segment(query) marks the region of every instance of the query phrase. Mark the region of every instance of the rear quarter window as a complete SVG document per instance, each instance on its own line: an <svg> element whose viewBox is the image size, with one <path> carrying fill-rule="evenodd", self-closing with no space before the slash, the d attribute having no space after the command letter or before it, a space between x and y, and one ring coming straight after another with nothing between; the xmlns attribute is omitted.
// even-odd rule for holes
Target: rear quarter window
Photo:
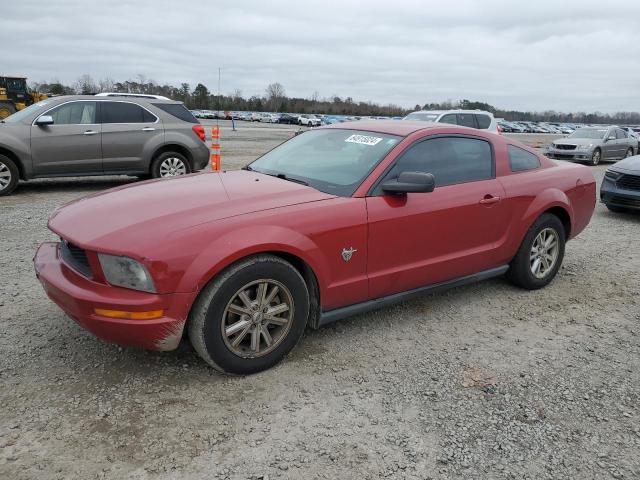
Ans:
<svg viewBox="0 0 640 480"><path fill-rule="evenodd" d="M478 128L481 129L487 129L489 128L491 123L491 119L488 115L476 114L476 120L478 124Z"/></svg>
<svg viewBox="0 0 640 480"><path fill-rule="evenodd" d="M168 114L183 121L190 123L200 123L189 110L182 104L174 104L158 103L154 103L153 105Z"/></svg>
<svg viewBox="0 0 640 480"><path fill-rule="evenodd" d="M539 168L540 164L539 158L534 154L518 147L509 144L508 149L508 153L511 172L516 172L525 171Z"/></svg>

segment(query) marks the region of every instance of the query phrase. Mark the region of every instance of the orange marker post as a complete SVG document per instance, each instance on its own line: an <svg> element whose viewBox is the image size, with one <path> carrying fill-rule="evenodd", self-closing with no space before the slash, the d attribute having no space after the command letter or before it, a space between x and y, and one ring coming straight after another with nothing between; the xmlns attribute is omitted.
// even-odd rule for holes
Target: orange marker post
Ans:
<svg viewBox="0 0 640 480"><path fill-rule="evenodd" d="M211 146L212 151L211 156L211 165L212 171L219 171L221 165L220 135L219 126L214 126L211 130L212 143Z"/></svg>

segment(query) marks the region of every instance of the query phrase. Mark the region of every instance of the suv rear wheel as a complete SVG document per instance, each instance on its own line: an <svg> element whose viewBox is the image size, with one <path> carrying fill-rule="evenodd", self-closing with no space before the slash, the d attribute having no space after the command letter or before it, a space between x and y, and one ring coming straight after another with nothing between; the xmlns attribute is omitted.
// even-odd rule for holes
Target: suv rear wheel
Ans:
<svg viewBox="0 0 640 480"><path fill-rule="evenodd" d="M187 174L191 172L191 166L185 156L179 153L170 151L168 152L164 152L156 157L152 165L151 172L152 178L165 178Z"/></svg>
<svg viewBox="0 0 640 480"><path fill-rule="evenodd" d="M9 157L0 154L0 196L3 196L11 194L17 186L19 178L19 172L17 166Z"/></svg>

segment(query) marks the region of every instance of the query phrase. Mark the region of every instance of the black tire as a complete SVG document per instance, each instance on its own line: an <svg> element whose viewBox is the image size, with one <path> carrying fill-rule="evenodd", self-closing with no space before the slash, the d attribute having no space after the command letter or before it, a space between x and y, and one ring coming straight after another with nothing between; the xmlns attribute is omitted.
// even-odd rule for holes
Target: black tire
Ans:
<svg viewBox="0 0 640 480"><path fill-rule="evenodd" d="M190 163L186 157L180 153L171 151L167 151L160 154L155 158L151 165L150 174L152 178L164 178L167 176L163 176L161 172L161 167L164 161L171 158L175 158L180 160L183 164L185 169L185 174L192 173L192 167Z"/></svg>
<svg viewBox="0 0 640 480"><path fill-rule="evenodd" d="M19 179L19 171L16 165L12 159L4 155L0 154L0 196L6 196L11 194L17 187Z"/></svg>
<svg viewBox="0 0 640 480"><path fill-rule="evenodd" d="M609 211L616 213L624 213L628 210L623 207L616 206L608 204L605 204L605 205Z"/></svg>
<svg viewBox="0 0 640 480"><path fill-rule="evenodd" d="M625 157L623 158L627 158L630 157L634 155L634 151L632 147L628 148L625 154Z"/></svg>
<svg viewBox="0 0 640 480"><path fill-rule="evenodd" d="M602 155L600 148L596 148L592 154L591 158L590 163L592 166L596 166L600 163Z"/></svg>
<svg viewBox="0 0 640 480"><path fill-rule="evenodd" d="M0 101L0 120L2 120L6 118L16 112L16 108L12 102Z"/></svg>
<svg viewBox="0 0 640 480"><path fill-rule="evenodd" d="M188 333L190 341L196 351L207 363L220 372L239 375L252 374L268 369L282 360L293 348L301 337L306 326L309 312L309 293L303 278L291 264L273 255L262 254L242 260L228 268L210 282L201 292L191 310L188 321ZM293 314L289 328L272 350L260 356L252 357L243 357L232 351L225 341L222 331L226 308L238 291L248 284L259 279L267 279L274 280L285 286L291 294Z"/></svg>
<svg viewBox="0 0 640 480"><path fill-rule="evenodd" d="M531 290L542 288L552 281L560 267L564 256L566 237L566 233L563 225L559 218L553 214L545 213L538 218L530 228L525 237L516 255L512 260L506 275L509 280L514 284L519 287ZM543 278L538 278L532 271L531 258L531 253L535 239L544 229L551 229L555 231L557 235L558 249L556 260L551 269L549 269Z"/></svg>

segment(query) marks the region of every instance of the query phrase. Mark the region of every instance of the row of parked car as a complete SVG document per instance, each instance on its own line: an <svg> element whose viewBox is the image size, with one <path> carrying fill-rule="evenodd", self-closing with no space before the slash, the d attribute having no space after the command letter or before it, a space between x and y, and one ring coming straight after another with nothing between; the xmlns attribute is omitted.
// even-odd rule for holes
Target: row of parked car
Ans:
<svg viewBox="0 0 640 480"><path fill-rule="evenodd" d="M291 124L307 126L316 126L360 120L402 120L404 117L372 116L358 116L336 115L314 114L279 113L265 112L247 112L225 111L197 110L191 110L191 112L196 118L207 119L216 119L237 120L253 122Z"/></svg>

